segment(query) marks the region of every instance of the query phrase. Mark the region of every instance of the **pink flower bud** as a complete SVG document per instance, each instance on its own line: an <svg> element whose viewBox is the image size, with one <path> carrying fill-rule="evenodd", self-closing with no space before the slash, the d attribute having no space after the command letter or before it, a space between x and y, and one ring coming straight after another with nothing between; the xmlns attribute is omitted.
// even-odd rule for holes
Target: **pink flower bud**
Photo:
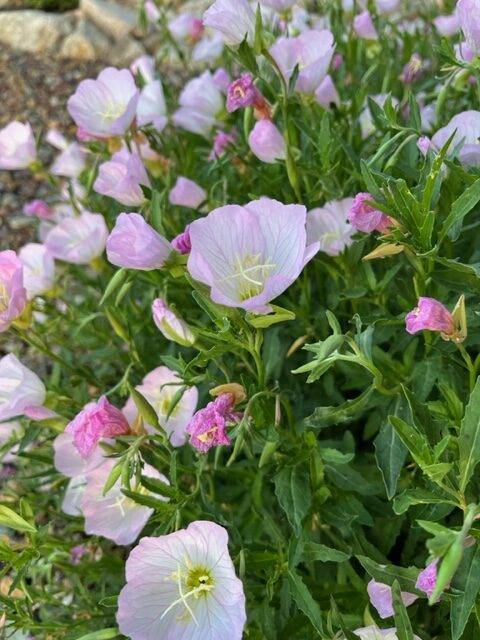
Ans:
<svg viewBox="0 0 480 640"><path fill-rule="evenodd" d="M160 297L152 302L152 313L154 321L157 327L166 339L177 343L184 347L188 347L193 345L195 341L195 337L189 326L178 316L172 310Z"/></svg>
<svg viewBox="0 0 480 640"><path fill-rule="evenodd" d="M315 92L315 97L318 103L325 108L329 108L333 104L340 106L340 97L336 88L330 75L327 75L321 83Z"/></svg>
<svg viewBox="0 0 480 640"><path fill-rule="evenodd" d="M269 120L265 119L258 121L250 133L248 140L251 151L262 161L268 163L274 163L278 160L285 159L286 155L285 143L282 135L276 126Z"/></svg>
<svg viewBox="0 0 480 640"><path fill-rule="evenodd" d="M343 55L339 53L335 53L332 59L332 69L335 71L339 69L343 64L344 60Z"/></svg>
<svg viewBox="0 0 480 640"><path fill-rule="evenodd" d="M6 331L14 320L21 315L26 305L27 300L26 291L23 280L23 264L14 251L8 250L0 252L0 332Z"/></svg>
<svg viewBox="0 0 480 640"><path fill-rule="evenodd" d="M36 147L35 140L32 129L29 123L24 124L17 121L13 121L0 130L0 169L10 170L25 169L36 160Z"/></svg>
<svg viewBox="0 0 480 640"><path fill-rule="evenodd" d="M137 213L121 213L118 217L115 225L106 242L108 261L117 266L141 270L151 270L163 267L171 252L172 247L168 241L158 233Z"/></svg>
<svg viewBox="0 0 480 640"><path fill-rule="evenodd" d="M428 564L423 571L420 572L417 578L415 587L420 590L426 593L429 598L432 594L435 588L437 580L437 572L438 558Z"/></svg>
<svg viewBox="0 0 480 640"><path fill-rule="evenodd" d="M440 332L446 336L452 336L455 332L455 325L453 317L449 310L441 303L434 298L420 297L418 301L417 307L407 314L406 319L406 329L408 333L413 334L423 330L428 330Z"/></svg>
<svg viewBox="0 0 480 640"><path fill-rule="evenodd" d="M84 408L67 426L65 431L72 434L73 438L74 444L82 457L87 458L93 453L98 443L102 439L109 438L130 433L130 427L123 413L109 402L104 395L98 401L87 404Z"/></svg>
<svg viewBox="0 0 480 640"><path fill-rule="evenodd" d="M234 398L233 394L227 393L219 396L204 408L196 412L190 421L187 427L187 432L190 436L190 443L201 452L206 453L212 446L226 445L230 445L231 441L226 432L226 427L228 422L235 422L237 418L236 414L233 412Z"/></svg>
<svg viewBox="0 0 480 640"><path fill-rule="evenodd" d="M390 218L380 211L375 209L367 203L372 200L372 196L368 193L358 193L354 199L352 205L347 214L348 221L358 230L368 233L375 231L385 232L389 229L392 223Z"/></svg>
<svg viewBox="0 0 480 640"><path fill-rule="evenodd" d="M45 220L49 220L54 218L54 211L44 200L36 199L25 204L23 209L23 213L27 216L35 216L41 219Z"/></svg>
<svg viewBox="0 0 480 640"><path fill-rule="evenodd" d="M189 225L187 225L184 231L173 239L171 243L175 250L184 255L189 254L191 251L192 246L191 245L191 241L189 231Z"/></svg>
<svg viewBox="0 0 480 640"><path fill-rule="evenodd" d="M394 615L392 592L391 587L386 584L378 582L372 579L367 586L367 590L371 603L375 608L382 619L390 617ZM418 599L417 595L407 592L402 592L401 595L404 603L407 608L409 606Z"/></svg>
<svg viewBox="0 0 480 640"><path fill-rule="evenodd" d="M353 25L356 35L360 38L367 40L378 40L378 35L370 14L368 11L365 11L355 17L354 20Z"/></svg>
<svg viewBox="0 0 480 640"><path fill-rule="evenodd" d="M179 176L174 186L169 193L169 202L174 205L178 205L195 209L199 207L201 203L205 201L207 196L206 192L195 182L182 176Z"/></svg>

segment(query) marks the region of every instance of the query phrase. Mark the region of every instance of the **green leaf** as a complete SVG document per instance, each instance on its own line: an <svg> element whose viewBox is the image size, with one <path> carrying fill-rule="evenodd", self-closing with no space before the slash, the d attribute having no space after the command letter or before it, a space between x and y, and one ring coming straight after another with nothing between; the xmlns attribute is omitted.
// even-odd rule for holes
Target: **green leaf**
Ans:
<svg viewBox="0 0 480 640"><path fill-rule="evenodd" d="M295 319L295 313L281 307L275 305L271 305L273 313L262 315L255 314L248 312L245 315L246 321L252 326L256 328L268 328L274 324Z"/></svg>
<svg viewBox="0 0 480 640"><path fill-rule="evenodd" d="M478 543L466 558L466 565L464 574L461 576L462 582L463 593L452 598L451 603L451 620L452 640L459 640L462 636L464 630L480 589L480 548ZM461 571L463 562L456 575Z"/></svg>
<svg viewBox="0 0 480 640"><path fill-rule="evenodd" d="M398 640L414 640L413 632L406 608L402 598L399 582L395 580L392 586L392 598L396 631Z"/></svg>
<svg viewBox="0 0 480 640"><path fill-rule="evenodd" d="M320 429L328 427L332 425L338 425L358 418L361 414L368 406L368 402L374 390L373 385L356 398L349 400L338 406L333 406L317 407L311 415L304 419L304 425L308 428Z"/></svg>
<svg viewBox="0 0 480 640"><path fill-rule="evenodd" d="M123 466L127 463L125 459L122 458L113 466L109 474L104 486L103 491L103 495L104 497L117 481L121 474L122 474Z"/></svg>
<svg viewBox="0 0 480 640"><path fill-rule="evenodd" d="M396 514L400 515L404 513L412 506L420 504L450 504L456 506L456 503L447 496L443 496L439 494L419 488L413 488L405 491L395 498L393 502L393 509Z"/></svg>
<svg viewBox="0 0 480 640"><path fill-rule="evenodd" d="M344 562L350 558L350 554L338 550L319 543L316 543L312 541L307 541L304 546L303 555L303 559L307 562L317 561L324 562Z"/></svg>
<svg viewBox="0 0 480 640"><path fill-rule="evenodd" d="M28 533L36 533L36 528L30 523L25 520L11 509L4 505L0 505L0 525L13 529L17 531Z"/></svg>
<svg viewBox="0 0 480 640"><path fill-rule="evenodd" d="M385 486L388 499L391 500L395 494L399 477L407 456L408 450L396 432L389 420L383 422L379 432L374 442L375 446L375 454L377 465L381 472Z"/></svg>
<svg viewBox="0 0 480 640"><path fill-rule="evenodd" d="M472 185L465 189L458 199L453 202L450 212L444 222L442 228L440 235L440 242L447 235L453 241L457 240L460 233L463 220L468 213L480 202L480 179L477 179Z"/></svg>
<svg viewBox="0 0 480 640"><path fill-rule="evenodd" d="M102 305L118 290L122 287L128 278L129 274L128 269L122 268L115 272L108 284L101 299L99 304Z"/></svg>
<svg viewBox="0 0 480 640"><path fill-rule="evenodd" d="M475 386L470 396L461 425L458 443L460 456L459 464L460 470L460 479L459 483L460 489L463 492L467 486L480 459L480 378L477 378Z"/></svg>
<svg viewBox="0 0 480 640"><path fill-rule="evenodd" d="M416 463L423 469L429 465L433 464L433 453L430 448L426 439L418 430L401 419L395 416L389 416L389 420L395 429L396 432L406 447L407 447Z"/></svg>
<svg viewBox="0 0 480 640"><path fill-rule="evenodd" d="M155 411L148 401L128 382L128 388L131 395L133 399L137 409L144 421L154 427L158 430L162 430L161 426L159 425L157 413Z"/></svg>
<svg viewBox="0 0 480 640"><path fill-rule="evenodd" d="M275 493L279 502L295 532L299 535L301 531L302 520L306 516L311 504L311 492L308 472L302 465L286 466L274 477L275 489Z"/></svg>
<svg viewBox="0 0 480 640"><path fill-rule="evenodd" d="M292 570L288 570L288 580L290 587L292 596L299 609L306 615L317 632L323 637L323 624L320 607L313 598L309 590L303 581L300 575Z"/></svg>
<svg viewBox="0 0 480 640"><path fill-rule="evenodd" d="M107 628L101 630L95 631L82 636L76 640L110 640L119 636L120 634L117 628Z"/></svg>
<svg viewBox="0 0 480 640"><path fill-rule="evenodd" d="M358 555L356 557L360 563L371 577L375 580L386 584L392 586L395 581L398 581L402 590L414 593L418 593L415 586L418 575L418 567L405 568L392 565L385 565L377 563L366 556Z"/></svg>
<svg viewBox="0 0 480 640"><path fill-rule="evenodd" d="M155 498L150 495L138 492L128 490L123 487L122 493L133 500L137 503L141 505L146 506L153 509L157 512L165 513L170 514L175 510L175 506L166 502L159 500Z"/></svg>

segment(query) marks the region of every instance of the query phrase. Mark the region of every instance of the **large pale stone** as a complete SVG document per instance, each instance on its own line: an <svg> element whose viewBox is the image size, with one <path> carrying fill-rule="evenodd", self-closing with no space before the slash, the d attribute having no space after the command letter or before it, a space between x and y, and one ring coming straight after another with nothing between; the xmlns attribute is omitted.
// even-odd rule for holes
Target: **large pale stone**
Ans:
<svg viewBox="0 0 480 640"><path fill-rule="evenodd" d="M88 18L93 22L105 33L109 35L117 41L121 40L136 29L137 23L137 13L130 8L105 0L81 0L80 5L80 9L84 16Z"/></svg>
<svg viewBox="0 0 480 640"><path fill-rule="evenodd" d="M145 50L140 43L131 37L126 37L120 42L116 43L114 47L111 50L108 58L112 63L119 67L128 66L138 57L145 54Z"/></svg>
<svg viewBox="0 0 480 640"><path fill-rule="evenodd" d="M0 43L7 45L14 49L38 53L41 52L54 50L62 37L71 31L73 22L72 14L68 13L58 15L34 10L0 11Z"/></svg>
<svg viewBox="0 0 480 640"><path fill-rule="evenodd" d="M111 48L111 44L108 38L97 28L91 23L85 20L81 20L74 31L70 35L65 38L60 49L60 57L65 58L72 58L82 60L93 60L98 58L107 60Z"/></svg>

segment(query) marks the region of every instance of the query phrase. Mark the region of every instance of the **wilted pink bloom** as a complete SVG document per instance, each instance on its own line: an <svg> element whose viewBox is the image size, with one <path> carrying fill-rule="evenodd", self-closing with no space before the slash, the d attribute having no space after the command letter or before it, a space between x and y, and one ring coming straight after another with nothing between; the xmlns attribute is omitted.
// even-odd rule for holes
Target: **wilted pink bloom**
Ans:
<svg viewBox="0 0 480 640"><path fill-rule="evenodd" d="M188 269L192 277L210 287L212 300L231 307L239 307L255 313L268 313L271 309L269 302L278 296L296 280L305 265L319 249L319 243L307 244L305 225L306 221L306 208L302 205L286 205L268 198L261 198L243 206L229 205L215 209L207 217L193 221L189 228L192 247L188 261Z"/></svg>
<svg viewBox="0 0 480 640"><path fill-rule="evenodd" d="M130 66L130 71L135 75L139 74L145 84L152 82L155 78L155 61L153 57L148 55L142 55L133 61Z"/></svg>
<svg viewBox="0 0 480 640"><path fill-rule="evenodd" d="M216 123L216 116L223 109L224 99L222 93L214 81L210 72L206 71L200 76L189 81L181 92L179 100L180 108L175 111L172 117L172 120L176 126L200 135L207 136Z"/></svg>
<svg viewBox="0 0 480 640"><path fill-rule="evenodd" d="M234 394L226 393L217 397L204 408L197 411L190 421L187 427L187 432L190 436L190 442L199 452L206 453L212 446L230 445L231 441L226 431L227 423L232 423L237 421L237 414L233 411L234 403Z"/></svg>
<svg viewBox="0 0 480 640"><path fill-rule="evenodd" d="M54 465L57 471L70 478L84 477L88 473L102 464L105 460L101 447L95 447L91 453L87 458L82 457L79 452L74 443L74 438L72 433L65 431L57 436L53 442L54 456Z"/></svg>
<svg viewBox="0 0 480 640"><path fill-rule="evenodd" d="M180 14L168 22L168 28L174 40L180 43L187 41L194 42L198 40L202 35L204 31L203 21L194 14L190 12L185 12Z"/></svg>
<svg viewBox="0 0 480 640"><path fill-rule="evenodd" d="M97 177L94 184L94 188L97 193L111 197L121 203L128 206L139 206L145 201L145 197L140 185L150 187L150 181L140 156L134 152L130 153L125 147L112 156L111 160L105 162L100 165Z"/></svg>
<svg viewBox="0 0 480 640"><path fill-rule="evenodd" d="M28 243L20 249L18 256L23 265L23 281L27 294L27 299L31 300L35 297L47 291L53 287L55 276L55 266L53 257L44 245L37 243Z"/></svg>
<svg viewBox="0 0 480 640"><path fill-rule="evenodd" d="M352 632L362 640L398 640L396 628L381 629L374 625L370 625L372 626L357 629ZM417 635L413 635L414 640L421 640Z"/></svg>
<svg viewBox="0 0 480 640"><path fill-rule="evenodd" d="M13 121L0 130L0 169L11 170L24 169L29 167L36 159L36 147L35 140L31 126L29 123L24 124L17 121Z"/></svg>
<svg viewBox="0 0 480 640"><path fill-rule="evenodd" d="M360 193L355 196L346 217L355 229L368 233L374 231L385 232L391 227L392 223L391 219L387 215L376 209L368 203L373 200L372 196L368 193Z"/></svg>
<svg viewBox="0 0 480 640"><path fill-rule="evenodd" d="M34 373L22 364L14 354L8 354L0 359L0 420L8 420L16 416L34 414L35 410L40 408L44 409L43 405L46 397L46 389L39 377Z"/></svg>
<svg viewBox="0 0 480 640"><path fill-rule="evenodd" d="M457 4L457 13L461 28L468 44L471 49L476 55L480 55L480 0L459 0Z"/></svg>
<svg viewBox="0 0 480 640"><path fill-rule="evenodd" d="M84 555L88 553L87 548L84 544L74 546L70 550L70 554L71 562L74 566L80 564L81 560Z"/></svg>
<svg viewBox="0 0 480 640"><path fill-rule="evenodd" d="M72 434L74 443L81 456L86 459L92 454L101 439L109 438L130 433L130 427L122 412L110 403L104 395L96 402L89 402L80 413L66 426L65 431Z"/></svg>
<svg viewBox="0 0 480 640"><path fill-rule="evenodd" d="M422 59L418 54L414 53L411 57L409 61L404 67L400 78L404 84L411 84L416 81L421 77L422 73L422 67L423 63Z"/></svg>
<svg viewBox="0 0 480 640"><path fill-rule="evenodd" d="M81 502L81 510L85 518L85 531L87 535L100 535L113 541L118 545L128 545L135 541L155 509L140 504L125 496L122 491L121 477L104 496L104 487L107 479L116 461L107 459L106 462L86 476L87 481ZM141 471L144 476L162 481L168 484L168 480L154 468L146 464ZM141 493L149 495L149 491L140 486L135 489Z"/></svg>
<svg viewBox="0 0 480 640"><path fill-rule="evenodd" d="M214 33L210 36L203 36L195 45L191 54L193 62L202 62L206 64L213 65L223 53L224 43L222 36L218 33ZM227 92L222 86L221 88L223 93Z"/></svg>
<svg viewBox="0 0 480 640"><path fill-rule="evenodd" d="M454 35L460 31L460 23L459 18L456 11L452 15L439 15L433 19L433 23L436 29L441 36L448 37Z"/></svg>
<svg viewBox="0 0 480 640"><path fill-rule="evenodd" d="M23 209L23 213L27 216L35 216L40 219L47 220L54 218L54 211L44 200L36 199L25 204Z"/></svg>
<svg viewBox="0 0 480 640"><path fill-rule="evenodd" d="M171 243L175 250L182 254L189 254L191 250L191 241L189 231L189 225L185 226L185 230L174 238Z"/></svg>
<svg viewBox="0 0 480 640"><path fill-rule="evenodd" d="M217 69L214 73L212 77L215 84L224 94L227 94L228 88L230 84L231 80L230 76L227 70L222 67Z"/></svg>
<svg viewBox="0 0 480 640"><path fill-rule="evenodd" d="M166 110L166 104L162 85L160 80L153 80L144 86L140 94L137 106L136 115L138 126L152 125L157 131L161 132L165 127L167 123Z"/></svg>
<svg viewBox="0 0 480 640"><path fill-rule="evenodd" d="M406 329L408 333L413 334L423 330L438 331L447 336L455 334L455 324L451 313L445 306L434 298L420 297L417 304L417 307L407 314L406 319Z"/></svg>
<svg viewBox="0 0 480 640"><path fill-rule="evenodd" d="M372 579L367 586L367 590L371 603L375 608L382 619L390 617L394 615L392 595L391 587L385 584L376 581ZM407 592L402 592L402 599L406 607L410 606L414 602L418 599L417 595Z"/></svg>
<svg viewBox="0 0 480 640"><path fill-rule="evenodd" d="M91 136L98 138L107 138L113 136L121 136L128 130L134 119L139 93L132 75L128 69L119 70L113 67L108 67L99 74L96 80L91 79L83 80L78 86L75 92L69 99L67 103L67 108L71 116L79 128Z"/></svg>
<svg viewBox="0 0 480 640"><path fill-rule="evenodd" d="M270 49L270 53L277 63L286 81L288 83L297 65L299 69L298 77L295 88L298 92L313 93L317 88L326 75L334 52L334 42L333 35L329 30L325 29L320 31L309 30L294 38L280 37Z"/></svg>
<svg viewBox="0 0 480 640"><path fill-rule="evenodd" d="M373 41L378 39L378 35L370 14L367 10L354 17L353 25L356 35L360 38Z"/></svg>
<svg viewBox="0 0 480 640"><path fill-rule="evenodd" d="M282 135L276 126L270 120L262 119L257 122L250 133L248 139L249 146L254 155L263 162L270 163L274 163L278 160L283 160L286 156L286 151L285 142Z"/></svg>
<svg viewBox="0 0 480 640"><path fill-rule="evenodd" d="M429 598L430 598L434 591L436 585L437 579L437 572L438 558L428 564L418 575L415 587L419 590L425 592Z"/></svg>
<svg viewBox="0 0 480 640"><path fill-rule="evenodd" d="M221 34L225 43L230 46L235 46L240 44L246 37L248 42L252 44L255 31L255 15L247 0L216 0L203 15L203 24L207 27L209 27Z"/></svg>
<svg viewBox="0 0 480 640"><path fill-rule="evenodd" d="M156 24L160 18L160 12L157 6L153 0L146 0L144 3L144 7L147 18L152 24Z"/></svg>
<svg viewBox="0 0 480 640"><path fill-rule="evenodd" d="M243 108L251 106L263 111L265 109L266 101L255 85L252 74L248 73L243 73L240 77L232 82L228 88L226 108L230 114L239 108Z"/></svg>
<svg viewBox="0 0 480 640"><path fill-rule="evenodd" d="M462 112L454 116L446 126L438 130L433 136L431 141L433 149L439 150L445 145L449 138L453 135L449 150L450 154L455 149L458 154L458 158L461 163L468 166L475 166L480 164L480 111L471 110Z"/></svg>
<svg viewBox="0 0 480 640"><path fill-rule="evenodd" d="M174 186L170 191L169 196L169 202L174 205L178 205L195 209L199 207L201 203L205 201L207 197L205 190L200 187L196 182L179 175Z"/></svg>
<svg viewBox="0 0 480 640"><path fill-rule="evenodd" d="M163 267L172 250L170 243L147 223L142 216L136 213L121 213L117 218L115 226L108 237L106 244L108 261L117 266L141 270L151 270Z"/></svg>
<svg viewBox="0 0 480 640"><path fill-rule="evenodd" d="M8 250L0 251L0 333L6 331L14 320L21 315L26 305L27 300L23 277L23 264L14 251Z"/></svg>
<svg viewBox="0 0 480 640"><path fill-rule="evenodd" d="M235 570L228 551L228 534L224 528L212 522L195 521L185 529L160 537L144 537L131 552L126 564L126 584L119 595L117 621L121 633L134 640L178 640L182 637L189 640L241 640L246 619L245 600L242 582L235 576Z"/></svg>
<svg viewBox="0 0 480 640"><path fill-rule="evenodd" d="M103 253L108 235L108 230L102 215L84 211L78 216L65 218L47 234L44 244L54 258L75 264L87 264Z"/></svg>
<svg viewBox="0 0 480 640"><path fill-rule="evenodd" d="M157 327L166 339L177 343L185 347L192 346L195 341L195 337L189 326L178 316L172 310L161 298L156 298L152 304L152 316Z"/></svg>
<svg viewBox="0 0 480 640"><path fill-rule="evenodd" d="M155 411L160 425L165 430L174 448L185 444L187 437L186 428L196 409L198 398L198 392L196 387L187 387L180 398L176 397L178 393L185 385L177 373L164 366L160 366L148 373L136 389L150 404ZM133 426L138 414L133 398L129 398L123 410L124 415ZM155 427L145 422L144 427L149 434L157 433ZM173 401L179 401L173 406Z"/></svg>
<svg viewBox="0 0 480 640"><path fill-rule="evenodd" d="M210 159L220 158L227 150L229 146L235 144L237 138L235 132L229 133L220 130L215 133L212 151L210 155Z"/></svg>
<svg viewBox="0 0 480 640"><path fill-rule="evenodd" d="M353 243L353 235L356 231L349 223L347 219L347 214L353 202L353 198L346 198L342 200L328 202L321 208L317 208L310 211L307 215L306 221L307 239L307 243L319 242L319 250L329 255L334 256L338 255L347 247Z"/></svg>
<svg viewBox="0 0 480 640"><path fill-rule="evenodd" d="M340 97L336 88L330 75L327 75L317 88L314 95L318 103L324 107L329 108L333 104L340 106Z"/></svg>

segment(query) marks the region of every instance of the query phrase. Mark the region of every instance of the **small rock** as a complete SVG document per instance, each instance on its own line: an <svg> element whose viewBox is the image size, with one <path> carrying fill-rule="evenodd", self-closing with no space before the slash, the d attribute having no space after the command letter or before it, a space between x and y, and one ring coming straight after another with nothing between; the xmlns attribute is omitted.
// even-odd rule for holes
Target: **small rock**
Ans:
<svg viewBox="0 0 480 640"><path fill-rule="evenodd" d="M69 13L61 14L54 14L33 10L20 10L16 11L0 11L0 42L17 50L38 53L54 50L61 37L69 33L72 27L73 19Z"/></svg>
<svg viewBox="0 0 480 640"><path fill-rule="evenodd" d="M131 9L106 0L81 0L80 9L83 15L88 18L105 33L111 36L114 40L118 41L122 40L131 32L135 31L137 24L137 12Z"/></svg>
<svg viewBox="0 0 480 640"><path fill-rule="evenodd" d="M111 50L108 58L112 63L119 67L128 66L138 57L145 54L145 50L140 43L131 37L126 37L120 42L116 43L114 47Z"/></svg>
<svg viewBox="0 0 480 640"><path fill-rule="evenodd" d="M69 35L63 42L60 51L60 58L70 58L84 60L107 59L111 46L109 39L97 28L91 23L86 20L81 20L74 32Z"/></svg>

